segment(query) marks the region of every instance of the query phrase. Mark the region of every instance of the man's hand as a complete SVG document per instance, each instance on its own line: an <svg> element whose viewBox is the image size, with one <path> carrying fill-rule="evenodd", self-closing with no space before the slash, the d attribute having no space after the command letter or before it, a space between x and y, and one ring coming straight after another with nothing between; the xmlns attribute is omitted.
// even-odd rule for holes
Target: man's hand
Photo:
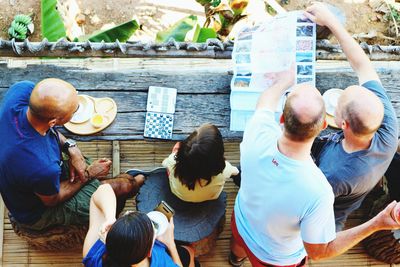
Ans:
<svg viewBox="0 0 400 267"><path fill-rule="evenodd" d="M95 161L87 168L88 177L89 179L97 177L102 177L107 176L108 172L109 173L112 163L112 161L106 158L102 158Z"/></svg>
<svg viewBox="0 0 400 267"><path fill-rule="evenodd" d="M293 63L290 68L284 71L272 73L265 74L265 77L271 80L273 83L270 88L266 89L259 98L256 108L257 110L262 109L267 109L273 111L275 110L278 104L279 100L286 90L293 86L295 82L295 64Z"/></svg>
<svg viewBox="0 0 400 267"><path fill-rule="evenodd" d="M292 63L289 69L283 71L265 74L265 77L272 81L273 81L272 86L276 85L280 85L280 86L285 88L288 89L294 85L295 83L295 79L296 67L294 63Z"/></svg>
<svg viewBox="0 0 400 267"><path fill-rule="evenodd" d="M336 23L340 23L340 22L334 14L329 10L327 6L320 2L314 2L312 5L307 8L305 13L304 14L307 18L319 25L328 27L328 28Z"/></svg>
<svg viewBox="0 0 400 267"><path fill-rule="evenodd" d="M87 169L87 165L85 160L79 148L75 147L71 147L70 149L69 147L69 172L70 182L74 182L77 177L81 182L85 182L88 180L85 176L85 170Z"/></svg>
<svg viewBox="0 0 400 267"><path fill-rule="evenodd" d="M383 210L379 213L373 218L375 226L380 230L389 230L400 229L400 224L399 224L392 218L391 213L397 203L396 201L393 201Z"/></svg>
<svg viewBox="0 0 400 267"><path fill-rule="evenodd" d="M319 3L315 3L307 8L304 15L311 20L319 25L328 27L338 41L343 51L346 56L348 61L358 76L360 85L366 82L371 80L375 80L379 81L379 77L376 72L371 63L368 56L364 52L363 50L347 31L334 14L330 12L326 5Z"/></svg>

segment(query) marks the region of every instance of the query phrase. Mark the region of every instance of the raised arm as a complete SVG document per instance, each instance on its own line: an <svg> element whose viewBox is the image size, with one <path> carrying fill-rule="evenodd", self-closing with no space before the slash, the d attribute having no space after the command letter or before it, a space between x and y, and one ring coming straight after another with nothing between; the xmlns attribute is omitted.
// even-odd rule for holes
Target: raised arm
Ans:
<svg viewBox="0 0 400 267"><path fill-rule="evenodd" d="M359 80L360 85L370 80L380 80L368 57L363 50L359 45L350 35L334 14L331 13L327 7L327 6L322 3L317 2L312 5L306 10L305 15L311 20L321 26L326 26L331 31L338 41L342 48L342 49L346 56L348 61L357 75Z"/></svg>
<svg viewBox="0 0 400 267"><path fill-rule="evenodd" d="M281 97L287 89L289 89L294 83L295 73L294 69L294 65L292 65L291 68L285 71L267 74L274 82L272 86L264 91L259 98L257 103L256 110L265 109L272 110L270 111L275 111Z"/></svg>
<svg viewBox="0 0 400 267"><path fill-rule="evenodd" d="M99 232L101 235L105 235L116 220L116 197L114 192L112 188L109 184L103 184L99 186L99 187L91 197L90 208L90 216L89 229L84 242L83 251L83 257L85 257L93 245L99 238Z"/></svg>

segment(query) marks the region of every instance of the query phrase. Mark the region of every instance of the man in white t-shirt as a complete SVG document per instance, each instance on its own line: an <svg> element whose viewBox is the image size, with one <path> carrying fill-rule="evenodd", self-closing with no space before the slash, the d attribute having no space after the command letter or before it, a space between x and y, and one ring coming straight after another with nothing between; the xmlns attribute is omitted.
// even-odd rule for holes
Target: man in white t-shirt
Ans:
<svg viewBox="0 0 400 267"><path fill-rule="evenodd" d="M314 163L310 155L310 150L314 139L326 125L324 101L317 89L308 84L301 84L294 86L287 99L280 121L283 126L283 130L274 120L274 111L283 93L293 85L294 75L292 71L275 73L276 82L260 96L255 113L246 127L241 145L241 186L236 199L231 225L232 231L230 263L239 267L247 256L253 266L305 266L307 256L315 260L330 258L343 253L369 235L377 230L400 228L400 226L389 216L396 202L391 203L387 208L371 220L359 226L336 234L333 208L334 196L331 187L323 174ZM320 2L307 9L312 13L306 13L313 19L326 16L327 9Z"/></svg>

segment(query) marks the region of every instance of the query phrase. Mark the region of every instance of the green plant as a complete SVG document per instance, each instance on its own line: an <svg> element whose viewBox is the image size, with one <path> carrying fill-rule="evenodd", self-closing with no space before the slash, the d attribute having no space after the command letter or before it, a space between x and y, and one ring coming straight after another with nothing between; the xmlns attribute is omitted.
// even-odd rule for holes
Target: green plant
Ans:
<svg viewBox="0 0 400 267"><path fill-rule="evenodd" d="M171 38L173 38L177 41L184 41L188 32L194 29L194 33L191 41L196 42L204 42L210 38L218 38L222 40L226 39L235 24L240 20L246 17L243 13L248 4L248 0L230 0L229 3L227 1L215 0L195 0L204 7L206 17L206 21L202 27L197 23L197 16L192 15L180 20L168 29L157 34L156 41L159 42L163 42L167 41Z"/></svg>
<svg viewBox="0 0 400 267"><path fill-rule="evenodd" d="M233 27L237 22L246 17L243 13L247 6L249 2L248 0L231 0L222 2L221 0L218 5L219 6L214 6L214 0L195 0L204 6L206 17L206 21L203 27L207 28L211 26L215 31L219 39L223 40L227 38Z"/></svg>
<svg viewBox="0 0 400 267"><path fill-rule="evenodd" d="M74 41L84 41L88 40L92 42L102 42L100 41L109 42L114 42L118 39L121 42L126 42L131 36L139 27L138 23L134 20L132 20L119 25L107 30L101 31L97 31L88 36L82 36L75 39Z"/></svg>
<svg viewBox="0 0 400 267"><path fill-rule="evenodd" d="M169 40L171 38L173 38L177 41L184 41L187 33L197 24L197 16L191 15L189 16L184 18L180 20L167 30L158 32L156 36L156 41L159 42L165 42Z"/></svg>
<svg viewBox="0 0 400 267"><path fill-rule="evenodd" d="M41 0L41 26L42 36L50 41L55 41L66 36L65 28L61 17L57 9L57 0Z"/></svg>
<svg viewBox="0 0 400 267"><path fill-rule="evenodd" d="M33 33L33 29L34 29L31 17L27 15L20 14L15 16L8 31L8 32L10 39L16 39L17 41L21 41L25 40L28 36L29 35Z"/></svg>
<svg viewBox="0 0 400 267"><path fill-rule="evenodd" d="M389 21L389 35L392 35L399 38L400 34L398 23L400 23L400 11L393 6L387 3L389 10L389 12L385 14L385 16L384 18Z"/></svg>
<svg viewBox="0 0 400 267"><path fill-rule="evenodd" d="M43 37L48 39L50 41L56 41L61 38L66 38L66 32L64 24L60 14L57 9L57 0L41 0L41 13L42 22L41 24ZM85 35L74 39L73 41L87 41L100 42L102 41L107 42L115 42L117 39L121 42L126 42L130 37L139 27L138 23L134 20L130 20L130 21L123 23L112 28L107 30L101 31L97 31L89 35Z"/></svg>

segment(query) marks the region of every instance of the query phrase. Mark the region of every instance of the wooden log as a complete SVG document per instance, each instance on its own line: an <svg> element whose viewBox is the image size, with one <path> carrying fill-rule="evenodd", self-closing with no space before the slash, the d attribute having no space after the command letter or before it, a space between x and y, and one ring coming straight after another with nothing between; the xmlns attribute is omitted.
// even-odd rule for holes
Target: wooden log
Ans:
<svg viewBox="0 0 400 267"><path fill-rule="evenodd" d="M77 136L63 130L67 136L83 141L96 140L143 140L144 123L148 88L150 85L171 87L178 88L178 93L174 123L173 140L180 140L184 138L202 123L210 122L218 126L226 140L241 140L242 132L230 131L230 83L232 76L232 60L184 59L101 59L82 60L72 59L68 60L45 61L39 60L22 60L0 61L0 99L12 83L25 79L30 79L36 82L44 78L53 77L61 78L70 82L82 93L97 97L103 97L108 96L114 98L118 106L118 113L116 119L108 128L97 134L90 136ZM353 84L357 84L357 78L347 62L329 62L321 61L316 64L316 83L321 92L331 88L344 88ZM397 85L400 81L400 62L374 62L383 84L386 88L396 111L400 115L400 92Z"/></svg>

